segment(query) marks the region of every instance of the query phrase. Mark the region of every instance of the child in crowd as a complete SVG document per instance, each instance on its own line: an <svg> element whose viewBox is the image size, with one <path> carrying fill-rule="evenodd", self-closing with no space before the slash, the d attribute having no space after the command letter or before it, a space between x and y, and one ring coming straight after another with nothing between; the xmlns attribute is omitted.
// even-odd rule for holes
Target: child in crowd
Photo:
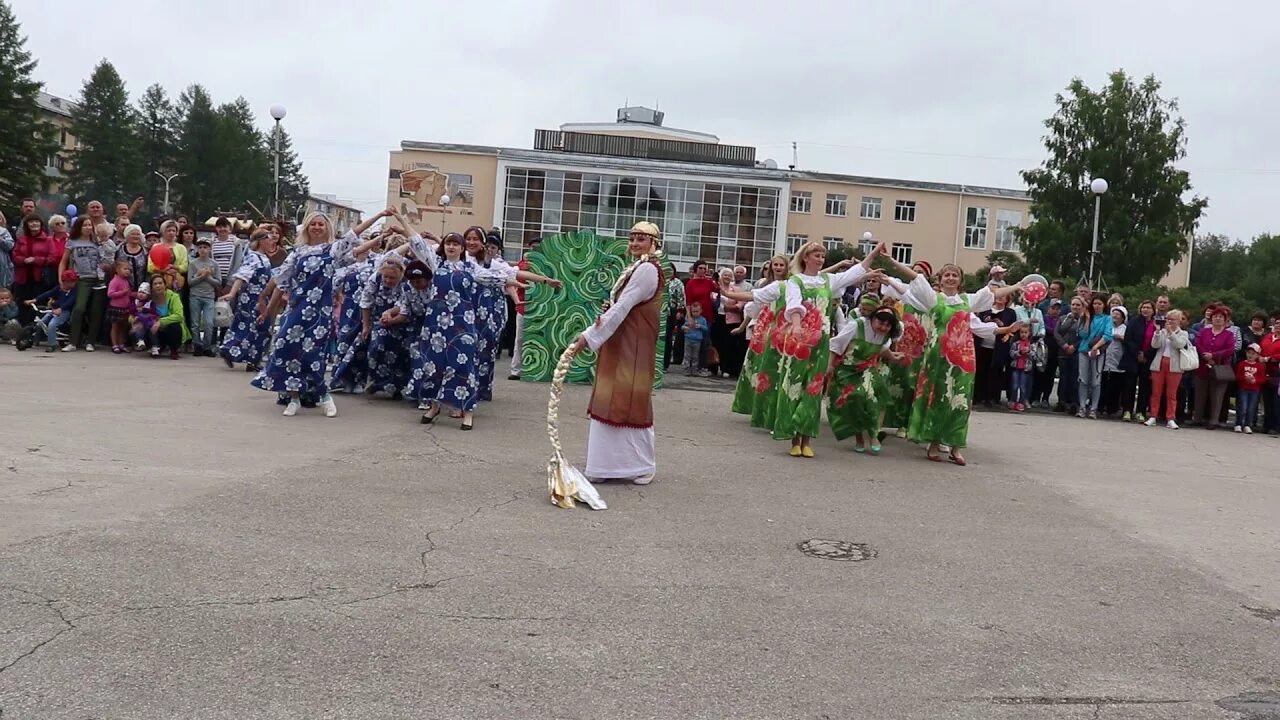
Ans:
<svg viewBox="0 0 1280 720"><path fill-rule="evenodd" d="M36 307L45 307L46 311L39 322L46 329L47 347L46 352L52 353L58 350L57 331L71 320L76 302L79 276L72 270L64 270L59 277L59 285L26 302ZM62 351L70 351L75 349L74 345L68 344Z"/></svg>
<svg viewBox="0 0 1280 720"><path fill-rule="evenodd" d="M1014 341L1011 350L1012 380L1010 391L1010 399L1009 408L1017 412L1024 412L1030 402L1034 363L1032 357L1032 351L1033 345L1031 336L1032 330L1030 326L1024 325L1019 329L1018 339Z"/></svg>
<svg viewBox="0 0 1280 720"><path fill-rule="evenodd" d="M194 334L194 356L216 357L213 350L214 332L213 326L216 297L218 289L223 284L219 266L212 256L212 244L208 238L197 238L195 242L196 256L189 261L187 275L191 308L190 313Z"/></svg>
<svg viewBox="0 0 1280 720"><path fill-rule="evenodd" d="M701 349L709 334L709 326L706 318L702 316L702 310L701 303L696 301L689 304L687 308L688 314L685 324L682 329L685 341L685 353L686 375L709 377L711 373L707 370L699 368L698 359L701 355Z"/></svg>
<svg viewBox="0 0 1280 720"><path fill-rule="evenodd" d="M1248 346L1245 360L1237 364L1236 371L1238 390L1235 433L1253 434L1252 426L1256 423L1258 402L1261 392L1267 381L1265 364L1260 360L1261 349L1259 344L1253 343Z"/></svg>
<svg viewBox="0 0 1280 720"><path fill-rule="evenodd" d="M130 337L135 343L135 348L139 351L146 350L152 327L159 320L159 316L150 302L151 289L149 282L142 282L139 286L135 296L134 311L131 317L131 328Z"/></svg>
<svg viewBox="0 0 1280 720"><path fill-rule="evenodd" d="M18 320L18 306L10 289L8 288L0 287L0 341L7 343L15 343L21 332L21 326Z"/></svg>
<svg viewBox="0 0 1280 720"><path fill-rule="evenodd" d="M106 313L113 353L120 354L127 350L127 337L130 324L129 320L134 310L134 293L132 289L132 268L129 260L123 259L114 263L114 271L107 287L107 295L108 301Z"/></svg>
<svg viewBox="0 0 1280 720"><path fill-rule="evenodd" d="M1115 417L1121 413L1121 398L1126 394L1123 392L1126 381L1131 388L1136 379L1127 370L1126 346L1123 341L1127 330L1127 309L1122 306L1113 306L1110 311L1112 323L1112 335L1113 341L1106 346L1103 364L1101 413L1107 417ZM1122 411L1128 413L1133 409L1126 407Z"/></svg>

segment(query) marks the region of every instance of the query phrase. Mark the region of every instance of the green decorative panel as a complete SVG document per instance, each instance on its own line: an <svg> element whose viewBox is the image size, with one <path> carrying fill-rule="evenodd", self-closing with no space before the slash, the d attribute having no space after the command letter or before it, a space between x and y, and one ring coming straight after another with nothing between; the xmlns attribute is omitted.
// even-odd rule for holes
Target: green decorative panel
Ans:
<svg viewBox="0 0 1280 720"><path fill-rule="evenodd" d="M527 302L523 337L521 379L534 382L549 382L561 353L599 314L614 284L630 263L626 255L627 239L599 236L590 230L544 237L538 249L526 255L532 271L564 281L564 289L558 290L537 283L526 291ZM595 354L588 350L577 357L566 382L589 385L593 379ZM664 268L662 315L655 372L655 387L661 387L663 347L666 320L665 283L673 274L672 264L664 258L662 263Z"/></svg>

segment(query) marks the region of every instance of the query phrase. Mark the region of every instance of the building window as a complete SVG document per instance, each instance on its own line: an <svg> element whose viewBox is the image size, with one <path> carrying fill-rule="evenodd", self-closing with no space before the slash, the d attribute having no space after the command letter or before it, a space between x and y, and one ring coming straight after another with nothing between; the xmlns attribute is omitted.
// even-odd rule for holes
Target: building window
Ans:
<svg viewBox="0 0 1280 720"><path fill-rule="evenodd" d="M916 201L898 200L895 204L894 220L898 222L914 223L916 219Z"/></svg>
<svg viewBox="0 0 1280 720"><path fill-rule="evenodd" d="M878 243L875 239L868 240L864 239L859 239L858 249L860 252L862 257L864 258L873 251Z"/></svg>
<svg viewBox="0 0 1280 720"><path fill-rule="evenodd" d="M997 213L997 225L996 250L1019 252L1020 248L1017 233L1021 225L1021 211L999 209Z"/></svg>
<svg viewBox="0 0 1280 720"><path fill-rule="evenodd" d="M812 193L808 191L792 191L790 199L790 212L808 214L811 212L812 198Z"/></svg>
<svg viewBox="0 0 1280 720"><path fill-rule="evenodd" d="M988 215L988 209L979 207L968 207L966 213L966 222L964 244L965 249L985 249Z"/></svg>
<svg viewBox="0 0 1280 720"><path fill-rule="evenodd" d="M912 264L913 246L908 243L893 243L891 247L891 255L893 259L903 264L908 265Z"/></svg>
<svg viewBox="0 0 1280 720"><path fill-rule="evenodd" d="M808 242L808 234L788 234L786 238L786 253L790 255L796 254L803 245Z"/></svg>
<svg viewBox="0 0 1280 720"><path fill-rule="evenodd" d="M844 239L840 237L830 236L823 236L823 243L828 250L834 250L843 246L844 242Z"/></svg>
<svg viewBox="0 0 1280 720"><path fill-rule="evenodd" d="M826 215L830 216L841 217L847 216L847 195L841 194L829 194L826 195Z"/></svg>
<svg viewBox="0 0 1280 720"><path fill-rule="evenodd" d="M862 196L861 203L860 218L867 219L879 220L882 216L882 199L877 197Z"/></svg>

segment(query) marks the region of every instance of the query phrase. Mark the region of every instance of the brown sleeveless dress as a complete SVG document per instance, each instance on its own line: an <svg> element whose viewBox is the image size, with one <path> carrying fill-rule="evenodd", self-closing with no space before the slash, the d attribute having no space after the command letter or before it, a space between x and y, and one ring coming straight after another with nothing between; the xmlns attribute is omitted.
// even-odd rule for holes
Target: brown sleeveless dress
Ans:
<svg viewBox="0 0 1280 720"><path fill-rule="evenodd" d="M651 398L655 372L662 292L664 287L662 267L659 263L651 261L658 273L658 280L654 296L633 307L614 333L599 349L593 391L587 412L591 418L613 427L648 428L654 424ZM632 281L629 277L623 288Z"/></svg>

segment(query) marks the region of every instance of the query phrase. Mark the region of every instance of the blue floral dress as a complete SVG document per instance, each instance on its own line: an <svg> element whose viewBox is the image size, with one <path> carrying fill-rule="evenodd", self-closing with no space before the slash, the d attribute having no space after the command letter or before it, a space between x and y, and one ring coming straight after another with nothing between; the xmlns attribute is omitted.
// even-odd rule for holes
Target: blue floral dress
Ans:
<svg viewBox="0 0 1280 720"><path fill-rule="evenodd" d="M421 404L436 401L467 411L473 410L477 399L477 340L476 300L477 294L476 265L469 261L440 261L435 266L432 286L423 291L409 289L399 303L400 313L422 320L417 337L410 347L410 375L404 390L405 399Z"/></svg>
<svg viewBox="0 0 1280 720"><path fill-rule="evenodd" d="M393 287L387 287L379 275L374 274L362 290L359 300L360 308L370 310L372 320L371 331L366 347L366 360L368 392L381 392L394 397L398 395L409 380L410 366L409 342L418 334L417 320L411 317L410 322L389 326L382 325L380 319L383 313L399 305L411 288L407 282L402 281ZM349 357L355 352L354 348L348 353Z"/></svg>
<svg viewBox="0 0 1280 720"><path fill-rule="evenodd" d="M482 401L491 401L496 366L501 346L501 338L507 322L507 305L504 290L508 277L514 277L514 270L504 263L505 268L485 268L477 277L478 288L476 313L478 338L477 365L478 399Z"/></svg>
<svg viewBox="0 0 1280 720"><path fill-rule="evenodd" d="M275 278L277 287L289 296L289 305L272 345L271 356L251 384L258 388L283 394L297 392L306 396L323 397L328 391L326 380L326 362L327 344L332 326L333 298L333 279L335 271L354 262L352 250L359 238L350 232L334 243L296 248L277 271Z"/></svg>
<svg viewBox="0 0 1280 720"><path fill-rule="evenodd" d="M338 269L334 276L334 287L342 289L342 300L335 317L332 350L329 360L330 365L334 365L343 359L347 352L360 336L362 325L360 310L358 303L360 293L373 273L376 259L372 257ZM336 381L330 384L337 385Z"/></svg>
<svg viewBox="0 0 1280 720"><path fill-rule="evenodd" d="M273 272L269 257L257 251L247 250L238 271L232 275L232 280L238 279L242 281L242 287L236 298L232 320L220 349L221 356L233 362L241 362L249 364L260 364L271 339L271 322L259 323L257 305L262 292L270 280Z"/></svg>

